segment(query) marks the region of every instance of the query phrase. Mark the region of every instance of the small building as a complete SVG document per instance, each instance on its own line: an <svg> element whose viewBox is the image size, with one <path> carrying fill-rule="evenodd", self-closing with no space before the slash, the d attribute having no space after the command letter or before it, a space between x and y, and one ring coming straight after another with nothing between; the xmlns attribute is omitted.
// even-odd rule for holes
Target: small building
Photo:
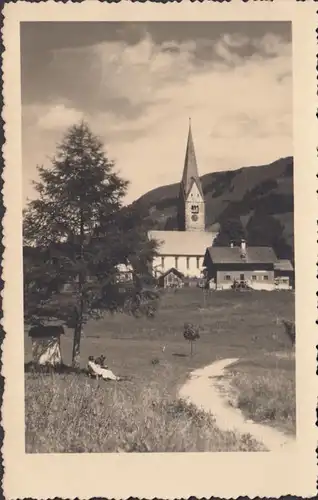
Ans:
<svg viewBox="0 0 318 500"><path fill-rule="evenodd" d="M277 289L282 290L289 290L294 288L294 269L292 264L289 260L285 259L279 259L274 265L275 285Z"/></svg>
<svg viewBox="0 0 318 500"><path fill-rule="evenodd" d="M62 364L62 360L60 344L60 336L65 333L63 326L53 326L51 325L47 326L42 325L31 327L28 334L32 341L32 350L33 362L39 365L56 366Z"/></svg>
<svg viewBox="0 0 318 500"><path fill-rule="evenodd" d="M206 269L207 279L213 283L213 288L217 290L224 289L231 289L234 283L242 283L255 290L275 290L274 263L278 261L274 250L270 247L247 247L246 243L243 239L240 246L218 247L216 246L207 248L203 263Z"/></svg>
<svg viewBox="0 0 318 500"><path fill-rule="evenodd" d="M131 265L129 264L125 264L121 263L116 266L118 271L117 282L123 283L132 282L133 280L133 269Z"/></svg>
<svg viewBox="0 0 318 500"><path fill-rule="evenodd" d="M176 269L175 268L171 268L160 276L158 280L158 283L160 287L169 288L180 288L184 286L184 275Z"/></svg>

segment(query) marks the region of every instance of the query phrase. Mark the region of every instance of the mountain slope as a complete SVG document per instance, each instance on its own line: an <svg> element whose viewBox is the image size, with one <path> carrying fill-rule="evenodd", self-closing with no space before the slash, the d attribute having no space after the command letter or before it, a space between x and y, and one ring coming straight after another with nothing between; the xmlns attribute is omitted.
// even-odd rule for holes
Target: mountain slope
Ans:
<svg viewBox="0 0 318 500"><path fill-rule="evenodd" d="M244 226L256 210L275 217L282 224L283 236L288 244L293 248L293 157L286 157L267 165L247 167L232 171L215 172L204 175L201 180L206 203L206 229L211 230L227 219L239 216ZM137 203L142 203L147 209L156 229L177 230L177 208L179 189L179 184L174 184L157 188L147 193L137 200Z"/></svg>

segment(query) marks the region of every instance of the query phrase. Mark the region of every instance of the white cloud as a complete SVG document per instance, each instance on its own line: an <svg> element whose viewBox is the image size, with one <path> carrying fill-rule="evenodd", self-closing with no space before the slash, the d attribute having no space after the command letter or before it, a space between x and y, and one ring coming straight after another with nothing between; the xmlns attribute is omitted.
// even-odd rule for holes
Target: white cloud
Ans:
<svg viewBox="0 0 318 500"><path fill-rule="evenodd" d="M147 37L140 43L129 47L121 43L104 43L85 49L85 61L90 60L90 67L85 69L89 78L97 84L93 90L102 101L103 96L113 99L124 99L128 106L139 106L143 112L130 120L117 111L116 105L107 104L107 109L93 110L87 117L94 132L99 134L105 141L111 157L115 159L123 176L131 181L129 196L130 200L163 183L177 182L181 178L188 125L188 116L192 117L193 131L200 173L237 168L242 166L263 164L292 153L292 108L291 47L276 36L267 36L257 42L244 37L226 35L216 43L205 43L211 54L211 59L195 63L195 42L180 44L173 42L157 46ZM48 109L33 111L25 109L25 114L33 122L32 134L36 133L40 146L36 153L24 139L24 161L30 178L34 177L34 164L42 161L41 156L54 152L55 141L68 126L83 116L82 111L73 108L73 104L65 105L61 95L61 102ZM259 53L245 58L234 52L232 48L242 48L249 43L257 46ZM72 51L64 52L61 57L72 57ZM40 138L49 132L45 142ZM263 57L264 52L271 57ZM39 159L35 162L35 152ZM25 136L29 133L26 127Z"/></svg>
<svg viewBox="0 0 318 500"><path fill-rule="evenodd" d="M38 117L37 125L39 129L48 130L59 130L67 128L73 124L79 121L83 118L83 113L75 109L66 107L65 104L55 104L47 109L47 112Z"/></svg>

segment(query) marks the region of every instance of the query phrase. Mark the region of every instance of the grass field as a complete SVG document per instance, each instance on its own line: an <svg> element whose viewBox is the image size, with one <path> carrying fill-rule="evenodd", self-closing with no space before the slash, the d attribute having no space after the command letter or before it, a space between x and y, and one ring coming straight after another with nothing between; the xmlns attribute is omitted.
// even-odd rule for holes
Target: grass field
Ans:
<svg viewBox="0 0 318 500"><path fill-rule="evenodd" d="M103 320L86 324L82 344L82 365L85 366L89 355L105 354L108 366L117 374L131 377L131 380L114 384L92 381L82 376L67 375L41 376L26 374L26 448L28 452L115 451L230 451L246 449L252 450L259 449L258 445L247 437L221 434L216 428L211 418L186 405L176 402L177 390L192 370L222 358L261 359L265 369L272 364L270 353L292 350L280 319L294 319L294 294L287 292L213 292L204 300L202 291L198 289L186 289L176 292L163 293L160 309L154 319L136 319L121 315L107 315ZM190 347L183 337L183 325L186 321L200 325L200 338L195 347L193 358L189 357ZM72 332L68 330L62 340L62 360L67 364L71 362ZM30 340L26 336L25 341L26 362L31 360Z"/></svg>
<svg viewBox="0 0 318 500"><path fill-rule="evenodd" d="M293 357L282 358L272 355L242 361L233 366L230 371L231 377L231 385L233 389L233 393L234 405L242 410L246 417L260 423L272 425L283 430L288 433L295 434L296 430L295 363Z"/></svg>

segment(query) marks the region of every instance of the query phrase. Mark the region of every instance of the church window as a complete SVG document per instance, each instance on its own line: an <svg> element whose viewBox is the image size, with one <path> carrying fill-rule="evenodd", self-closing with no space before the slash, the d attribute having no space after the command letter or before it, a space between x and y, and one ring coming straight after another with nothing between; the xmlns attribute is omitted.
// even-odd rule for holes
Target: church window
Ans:
<svg viewBox="0 0 318 500"><path fill-rule="evenodd" d="M200 266L200 257L197 257L196 261L197 259L197 267L199 270Z"/></svg>
<svg viewBox="0 0 318 500"><path fill-rule="evenodd" d="M161 257L161 265L163 269L164 267L164 257Z"/></svg>
<svg viewBox="0 0 318 500"><path fill-rule="evenodd" d="M191 209L192 213L199 213L199 206L197 205L191 205Z"/></svg>
<svg viewBox="0 0 318 500"><path fill-rule="evenodd" d="M190 267L190 257L187 257L186 260L186 266L188 270Z"/></svg>
<svg viewBox="0 0 318 500"><path fill-rule="evenodd" d="M175 268L178 269L178 258L176 255L175 260Z"/></svg>

